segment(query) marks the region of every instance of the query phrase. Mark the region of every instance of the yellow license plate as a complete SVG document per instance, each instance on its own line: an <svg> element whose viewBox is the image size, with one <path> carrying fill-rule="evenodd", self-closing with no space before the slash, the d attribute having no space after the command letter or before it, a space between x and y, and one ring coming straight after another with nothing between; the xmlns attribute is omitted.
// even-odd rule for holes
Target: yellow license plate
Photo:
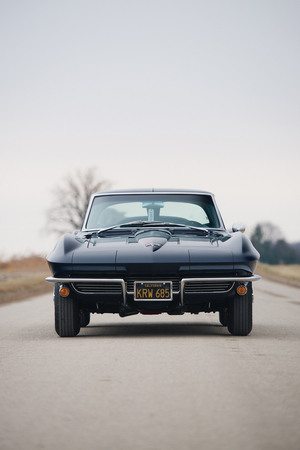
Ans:
<svg viewBox="0 0 300 450"><path fill-rule="evenodd" d="M134 293L134 300L139 301L172 301L172 282L135 282Z"/></svg>

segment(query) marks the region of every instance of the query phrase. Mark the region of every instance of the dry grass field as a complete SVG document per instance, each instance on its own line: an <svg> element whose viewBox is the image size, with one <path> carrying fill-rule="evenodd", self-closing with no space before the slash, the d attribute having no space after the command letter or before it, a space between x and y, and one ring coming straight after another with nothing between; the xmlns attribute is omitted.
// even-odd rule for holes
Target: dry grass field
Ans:
<svg viewBox="0 0 300 450"><path fill-rule="evenodd" d="M38 255L33 255L26 257L15 257L8 261L0 261L0 305L8 302L17 301L52 291L53 285L45 281L46 277L51 275L45 257ZM276 265L272 266L267 264L259 263L258 268L256 272L263 277L271 279L278 282L290 284L300 287L300 264L296 265Z"/></svg>
<svg viewBox="0 0 300 450"><path fill-rule="evenodd" d="M46 282L45 278L51 274L48 267L45 257L38 255L31 255L27 257L14 257L8 261L0 261L0 305L6 303L24 299L52 291L53 286Z"/></svg>
<svg viewBox="0 0 300 450"><path fill-rule="evenodd" d="M284 265L271 265L263 263L259 263L257 268L256 273L266 278L282 283L290 284L300 288L300 264Z"/></svg>

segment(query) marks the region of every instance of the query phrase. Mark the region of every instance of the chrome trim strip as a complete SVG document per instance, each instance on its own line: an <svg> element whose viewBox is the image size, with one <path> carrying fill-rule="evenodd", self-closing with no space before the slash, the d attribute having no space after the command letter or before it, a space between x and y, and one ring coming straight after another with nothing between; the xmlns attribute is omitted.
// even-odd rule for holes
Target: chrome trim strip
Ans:
<svg viewBox="0 0 300 450"><path fill-rule="evenodd" d="M115 283L119 283L122 285L122 289L124 305L126 306L126 295L125 282L123 279L119 279L89 278L64 278L48 277L47 276L46 281L50 283L57 283L55 282L62 283L74 283L78 282L93 283L108 282Z"/></svg>
<svg viewBox="0 0 300 450"><path fill-rule="evenodd" d="M181 303L182 307L184 304L183 302L184 286L186 282L193 281L199 282L203 281L214 282L222 281L243 282L252 282L257 281L262 278L258 275L253 275L249 277L219 277L191 278L185 278L181 280Z"/></svg>
<svg viewBox="0 0 300 450"><path fill-rule="evenodd" d="M82 283L80 282L78 283L71 283L72 286L75 291L80 294L88 295L107 294L112 294L117 295L121 293L119 292L111 292L108 290L104 292L98 292L97 290L91 291L81 291L76 288L76 285ZM120 283L118 283L112 282L114 283L110 283L110 287L115 286L119 289L120 287ZM88 284L90 283L85 283L88 285L86 286L91 286L96 285L94 283ZM100 282L96 282L99 287ZM122 286L121 284L121 288L122 290Z"/></svg>

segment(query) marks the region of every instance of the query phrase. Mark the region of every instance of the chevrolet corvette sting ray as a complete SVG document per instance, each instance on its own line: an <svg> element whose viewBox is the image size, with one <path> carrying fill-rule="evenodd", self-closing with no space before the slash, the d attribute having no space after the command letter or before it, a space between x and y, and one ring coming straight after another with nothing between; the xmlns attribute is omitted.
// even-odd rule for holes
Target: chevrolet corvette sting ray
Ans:
<svg viewBox="0 0 300 450"><path fill-rule="evenodd" d="M254 274L259 258L259 254L245 235L243 223L237 222L230 230L226 229L212 193L202 191L159 189L134 190L101 192L92 195L83 224L82 229L62 236L47 258L53 276L45 279L54 284L55 329L60 337L72 337L77 335L82 327L87 326L90 320L90 313L116 313L123 317L135 314L158 314L181 315L185 313L218 312L220 322L232 335L243 336L248 335L252 328L253 282L261 278Z"/></svg>

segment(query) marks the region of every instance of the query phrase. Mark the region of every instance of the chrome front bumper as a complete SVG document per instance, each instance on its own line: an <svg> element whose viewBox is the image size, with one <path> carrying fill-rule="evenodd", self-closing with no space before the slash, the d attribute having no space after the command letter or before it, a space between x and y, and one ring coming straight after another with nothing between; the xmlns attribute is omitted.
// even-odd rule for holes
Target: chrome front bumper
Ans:
<svg viewBox="0 0 300 450"><path fill-rule="evenodd" d="M253 275L249 277L216 277L194 278L185 278L181 280L181 287L180 291L181 297L181 303L183 306L184 289L186 282L231 282L246 283L251 282L258 281L261 277L257 275ZM54 277L47 277L46 281L50 283L76 283L80 282L89 283L99 283L104 282L113 283L117 283L122 285L123 297L124 304L126 307L126 284L124 279L115 279L93 278L76 278L64 277L60 278Z"/></svg>

